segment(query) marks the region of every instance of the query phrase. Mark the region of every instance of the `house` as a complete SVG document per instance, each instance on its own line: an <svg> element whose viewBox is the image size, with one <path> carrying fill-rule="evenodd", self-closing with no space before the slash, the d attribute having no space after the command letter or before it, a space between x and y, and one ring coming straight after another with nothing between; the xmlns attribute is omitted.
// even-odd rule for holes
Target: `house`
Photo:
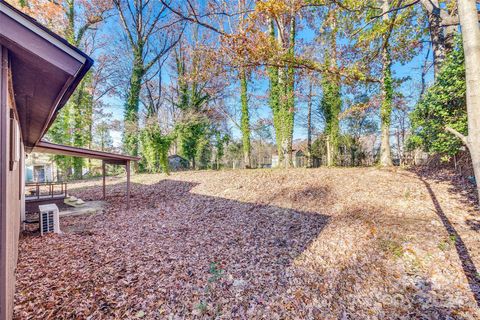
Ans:
<svg viewBox="0 0 480 320"><path fill-rule="evenodd" d="M56 181L56 166L50 155L39 153L31 153L31 155L26 158L25 163L25 182L35 182L39 183Z"/></svg>
<svg viewBox="0 0 480 320"><path fill-rule="evenodd" d="M13 311L13 298L15 286L15 272L18 250L18 242L21 216L24 212L25 155L33 151L102 159L104 168L107 163L124 164L127 172L127 204L129 199L130 162L139 158L47 143L42 139L59 112L93 63L92 59L60 37L2 0L0 0L0 320L11 319Z"/></svg>

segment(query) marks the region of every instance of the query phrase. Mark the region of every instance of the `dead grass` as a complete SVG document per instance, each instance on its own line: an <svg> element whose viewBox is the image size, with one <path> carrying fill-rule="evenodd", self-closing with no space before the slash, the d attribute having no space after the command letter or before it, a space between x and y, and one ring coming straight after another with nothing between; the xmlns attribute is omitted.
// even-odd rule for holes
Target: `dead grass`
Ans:
<svg viewBox="0 0 480 320"><path fill-rule="evenodd" d="M185 172L170 175L135 175L131 211L124 210L123 179L110 178L108 190L110 206L104 214L62 219L63 234L43 237L27 236L21 238L15 313L17 319L125 318L168 319L379 319L416 318L433 319L478 319L479 280L477 268L480 264L479 214L461 194L453 192L450 182L423 178L411 172L371 168L335 169L318 169ZM72 193L88 199L100 199L100 181L78 183Z"/></svg>

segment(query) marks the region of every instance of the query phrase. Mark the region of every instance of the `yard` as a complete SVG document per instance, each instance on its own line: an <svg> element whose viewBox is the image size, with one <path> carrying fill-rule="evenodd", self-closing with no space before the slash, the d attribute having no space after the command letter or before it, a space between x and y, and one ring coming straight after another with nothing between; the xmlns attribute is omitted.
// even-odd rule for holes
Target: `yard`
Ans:
<svg viewBox="0 0 480 320"><path fill-rule="evenodd" d="M19 319L111 319L115 318L174 319L210 318L227 319L373 319L381 318L480 319L480 276L477 270L480 265L480 215L474 208L466 190L448 181L403 170L383 170L375 168L320 168L322 169L210 171L176 173L171 175L133 175L131 211L125 211L124 179L110 178L107 189L109 207L104 213L89 216L62 218L62 234L42 237L26 233L20 239L14 318ZM94 180L71 185L71 193L87 200L101 198L101 180Z"/></svg>

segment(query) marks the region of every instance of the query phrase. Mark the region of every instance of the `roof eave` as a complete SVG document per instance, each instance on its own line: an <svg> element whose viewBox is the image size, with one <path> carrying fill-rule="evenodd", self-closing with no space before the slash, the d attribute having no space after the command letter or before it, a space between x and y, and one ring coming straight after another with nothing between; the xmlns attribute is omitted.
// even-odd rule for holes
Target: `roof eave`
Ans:
<svg viewBox="0 0 480 320"><path fill-rule="evenodd" d="M68 86L66 90L64 90L62 95L57 99L58 103L52 110L48 121L45 126L40 137L36 142L35 145L39 142L46 133L55 120L59 111L63 108L87 72L89 71L93 64L93 60L88 56L85 62Z"/></svg>
<svg viewBox="0 0 480 320"><path fill-rule="evenodd" d="M46 41L68 56L78 62L79 66L74 72L64 71L72 76L65 82L64 88L60 91L50 107L48 114L38 137L27 147L29 152L39 142L46 133L54 121L58 113L67 102L85 75L93 65L93 60L89 56L79 49L69 43L66 40L50 30L31 17L25 14L13 6L2 0L0 0L0 12L16 22L42 39ZM25 47L30 52L35 55L37 53L30 51L31 48ZM48 61L53 62L55 66L55 61ZM7 32L7 40L9 39Z"/></svg>

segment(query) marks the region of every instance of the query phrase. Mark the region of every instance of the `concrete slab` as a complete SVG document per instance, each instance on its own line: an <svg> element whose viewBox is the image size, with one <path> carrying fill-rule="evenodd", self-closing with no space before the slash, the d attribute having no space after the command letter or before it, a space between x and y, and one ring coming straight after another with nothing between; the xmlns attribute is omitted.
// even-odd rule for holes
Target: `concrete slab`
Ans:
<svg viewBox="0 0 480 320"><path fill-rule="evenodd" d="M107 203L104 201L87 201L80 207L73 207L60 211L60 217L69 216L74 216L87 214L91 214L95 213L100 212L106 207Z"/></svg>

